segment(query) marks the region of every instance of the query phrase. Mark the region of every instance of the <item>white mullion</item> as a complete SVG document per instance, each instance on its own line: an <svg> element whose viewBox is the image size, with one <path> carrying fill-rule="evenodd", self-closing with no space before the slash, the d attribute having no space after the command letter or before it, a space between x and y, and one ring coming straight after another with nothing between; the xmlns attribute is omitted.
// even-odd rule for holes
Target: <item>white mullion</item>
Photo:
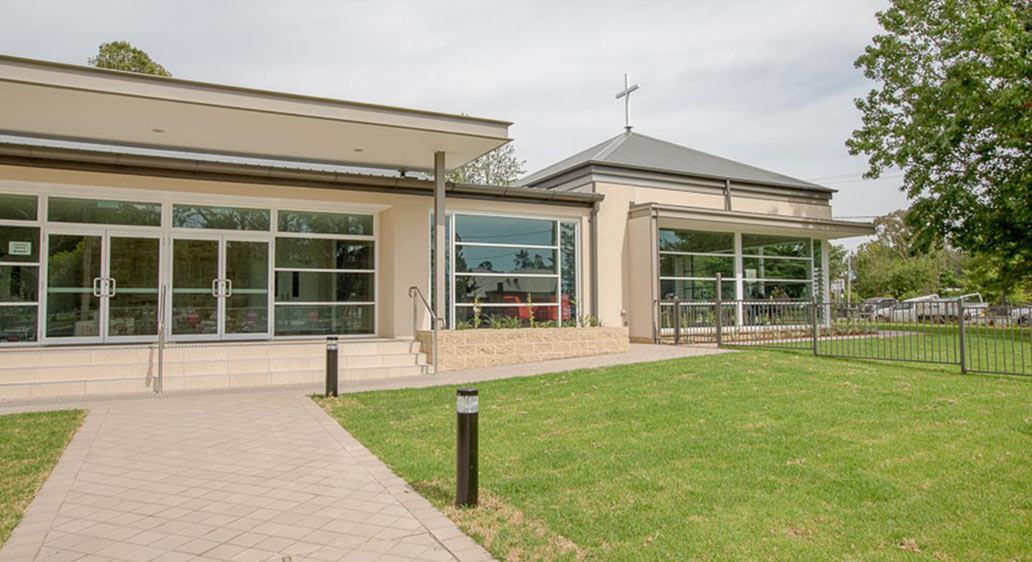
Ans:
<svg viewBox="0 0 1032 562"><path fill-rule="evenodd" d="M376 269L342 269L320 268L306 268L284 267L274 267L274 272L301 272L324 273L352 273L356 274L367 273L375 273Z"/></svg>
<svg viewBox="0 0 1032 562"><path fill-rule="evenodd" d="M324 233L302 233L296 232L276 231L275 235L279 237L289 238L312 239L344 240L357 241L364 241L375 242L377 236L373 235L330 234Z"/></svg>
<svg viewBox="0 0 1032 562"><path fill-rule="evenodd" d="M376 305L375 301L280 301L275 303L275 306L344 306L348 305L365 306Z"/></svg>
<svg viewBox="0 0 1032 562"><path fill-rule="evenodd" d="M486 272L455 272L454 276L461 277L479 277L502 278L522 277L529 278L559 278L559 274L555 273L541 274L537 273L533 274L529 273L508 273Z"/></svg>
<svg viewBox="0 0 1032 562"><path fill-rule="evenodd" d="M499 243L469 242L466 242L455 242L455 246L486 247L512 248L521 249L546 249L557 250L559 246L521 244Z"/></svg>

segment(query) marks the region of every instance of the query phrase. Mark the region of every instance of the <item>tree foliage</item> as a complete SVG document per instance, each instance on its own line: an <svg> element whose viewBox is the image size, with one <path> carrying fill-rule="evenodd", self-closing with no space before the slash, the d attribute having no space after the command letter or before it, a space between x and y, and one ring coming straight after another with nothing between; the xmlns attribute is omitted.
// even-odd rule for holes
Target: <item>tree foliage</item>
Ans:
<svg viewBox="0 0 1032 562"><path fill-rule="evenodd" d="M511 186L525 171L525 160L521 160L517 157L514 145L510 143L496 149L451 172L448 177L449 181L484 185Z"/></svg>
<svg viewBox="0 0 1032 562"><path fill-rule="evenodd" d="M853 266L857 276L852 288L863 298L888 296L901 299L939 292L947 288L956 288L958 284L959 255L954 251L942 248L927 250L915 242L915 232L908 227L906 211L897 211L874 220L878 236L875 240L862 244L857 251Z"/></svg>
<svg viewBox="0 0 1032 562"><path fill-rule="evenodd" d="M870 166L867 177L876 177L889 168L904 170L904 189L913 203L908 219L920 246L944 243L995 261L1002 285L1016 285L1032 277L1032 0L892 0L889 8L876 16L884 30L854 63L878 85L856 103L862 114L862 125L846 143L852 154L867 154Z"/></svg>
<svg viewBox="0 0 1032 562"><path fill-rule="evenodd" d="M134 47L127 41L114 41L100 45L97 55L89 59L88 63L95 67L168 77L172 76L163 66L152 60L146 52Z"/></svg>

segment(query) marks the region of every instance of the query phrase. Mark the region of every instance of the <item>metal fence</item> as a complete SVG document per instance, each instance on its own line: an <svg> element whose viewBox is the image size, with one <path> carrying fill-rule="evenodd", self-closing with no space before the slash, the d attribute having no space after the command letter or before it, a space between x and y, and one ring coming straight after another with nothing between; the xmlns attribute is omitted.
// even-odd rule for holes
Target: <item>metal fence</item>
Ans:
<svg viewBox="0 0 1032 562"><path fill-rule="evenodd" d="M655 302L654 338L657 343L683 344L706 343L728 346L807 350L818 356L956 365L964 372L1024 375L1032 375L1032 307L988 307L980 303L966 303L955 300L934 300L899 303L890 307L877 308L863 303L828 302L785 300L684 301L669 299Z"/></svg>

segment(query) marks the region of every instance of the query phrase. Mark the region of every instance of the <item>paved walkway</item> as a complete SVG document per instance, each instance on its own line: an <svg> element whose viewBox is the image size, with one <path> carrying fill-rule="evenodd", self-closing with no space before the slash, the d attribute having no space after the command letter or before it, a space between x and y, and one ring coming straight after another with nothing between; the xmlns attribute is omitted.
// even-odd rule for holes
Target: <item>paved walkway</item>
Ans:
<svg viewBox="0 0 1032 562"><path fill-rule="evenodd" d="M135 561L221 560L286 562L300 560L411 561L490 560L491 556L407 485L308 398L311 387L239 393L175 395L146 399L98 399L20 404L17 408L1 407L5 411L85 407L90 413L0 555L0 562L28 560L69 561L131 560ZM348 383L346 391L457 384L574 369L650 361L719 352L710 348L634 345L628 353L450 373L439 376Z"/></svg>

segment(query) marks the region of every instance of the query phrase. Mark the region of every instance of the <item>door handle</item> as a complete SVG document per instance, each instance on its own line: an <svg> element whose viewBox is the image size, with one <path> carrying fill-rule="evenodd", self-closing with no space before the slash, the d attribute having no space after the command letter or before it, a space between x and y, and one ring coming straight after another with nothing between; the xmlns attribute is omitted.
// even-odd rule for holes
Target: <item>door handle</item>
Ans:
<svg viewBox="0 0 1032 562"><path fill-rule="evenodd" d="M232 283L231 279L225 279L223 287L224 287L223 294L224 297L232 297Z"/></svg>
<svg viewBox="0 0 1032 562"><path fill-rule="evenodd" d="M106 295L108 297L112 297L116 296L117 292L117 282L115 278L107 278L107 281L105 289Z"/></svg>
<svg viewBox="0 0 1032 562"><path fill-rule="evenodd" d="M92 287L92 292L93 296L98 297L103 297L100 285L102 281L102 277L94 277Z"/></svg>
<svg viewBox="0 0 1032 562"><path fill-rule="evenodd" d="M220 283L221 279L212 279L212 293L213 297L217 298L221 296L220 291L221 284Z"/></svg>

